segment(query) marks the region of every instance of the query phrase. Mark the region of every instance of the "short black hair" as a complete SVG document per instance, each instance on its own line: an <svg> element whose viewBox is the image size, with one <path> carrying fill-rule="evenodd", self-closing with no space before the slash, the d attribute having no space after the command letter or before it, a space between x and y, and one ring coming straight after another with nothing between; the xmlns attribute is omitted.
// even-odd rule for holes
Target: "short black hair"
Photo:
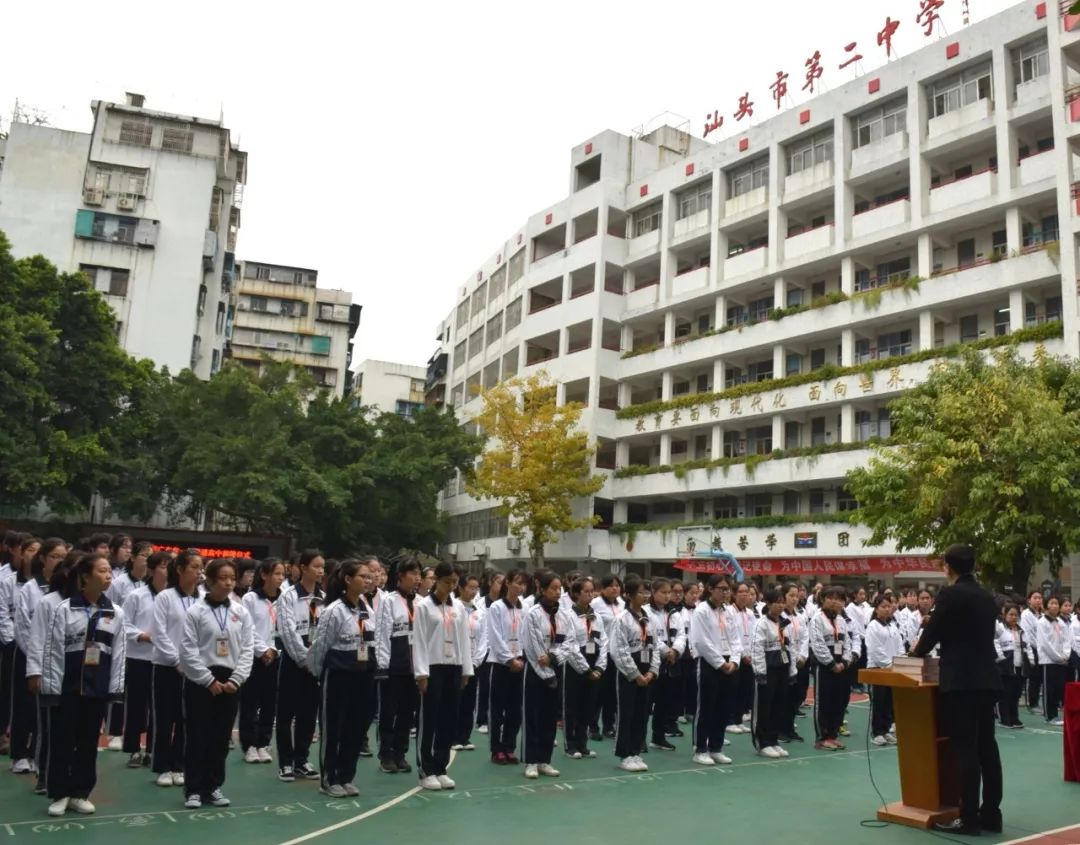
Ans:
<svg viewBox="0 0 1080 845"><path fill-rule="evenodd" d="M975 554L974 550L970 545L962 544L955 544L950 546L945 550L944 557L945 562L956 572L961 575L965 575L973 573L975 566Z"/></svg>

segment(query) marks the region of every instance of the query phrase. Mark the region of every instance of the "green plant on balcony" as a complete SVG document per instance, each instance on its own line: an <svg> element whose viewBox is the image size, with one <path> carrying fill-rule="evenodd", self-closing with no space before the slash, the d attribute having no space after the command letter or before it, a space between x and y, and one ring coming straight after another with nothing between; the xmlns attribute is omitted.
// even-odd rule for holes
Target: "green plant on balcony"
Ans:
<svg viewBox="0 0 1080 845"><path fill-rule="evenodd" d="M860 524L858 509L835 513L807 514L779 514L764 516L731 518L710 521L700 520L689 522L643 523L617 523L610 526L609 532L625 539L627 543L633 543L639 534L645 532L660 532L663 541L669 533L683 527L707 525L715 529L750 528L771 528L805 524L841 524L856 525Z"/></svg>

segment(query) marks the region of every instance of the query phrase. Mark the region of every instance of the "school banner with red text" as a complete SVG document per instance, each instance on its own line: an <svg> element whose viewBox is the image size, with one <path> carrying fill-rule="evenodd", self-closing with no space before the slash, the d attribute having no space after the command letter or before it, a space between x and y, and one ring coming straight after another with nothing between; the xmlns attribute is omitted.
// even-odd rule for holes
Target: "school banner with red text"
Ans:
<svg viewBox="0 0 1080 845"><path fill-rule="evenodd" d="M897 555L893 556L806 558L739 558L739 563L746 575L855 575L873 573L883 574L912 571L939 572L941 564L940 559L926 556L910 555ZM689 572L709 574L717 572L727 572L724 562L703 558L684 558L676 561L674 565L678 569Z"/></svg>

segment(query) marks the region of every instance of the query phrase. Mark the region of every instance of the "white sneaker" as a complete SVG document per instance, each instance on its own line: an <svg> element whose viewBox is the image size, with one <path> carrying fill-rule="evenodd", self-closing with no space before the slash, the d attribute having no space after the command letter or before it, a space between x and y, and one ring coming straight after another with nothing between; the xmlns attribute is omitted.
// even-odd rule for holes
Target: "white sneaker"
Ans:
<svg viewBox="0 0 1080 845"><path fill-rule="evenodd" d="M121 751L123 746L123 739L119 736L109 737L107 748L110 751Z"/></svg>
<svg viewBox="0 0 1080 845"><path fill-rule="evenodd" d="M1060 727L1064 726L1064 719L1059 718L1049 721L1049 725Z"/></svg>
<svg viewBox="0 0 1080 845"><path fill-rule="evenodd" d="M774 751L776 751L780 757L790 757L789 752L781 746L773 746Z"/></svg>
<svg viewBox="0 0 1080 845"><path fill-rule="evenodd" d="M342 787L345 792L346 796L352 797L359 796L360 792L354 784L350 783L342 784Z"/></svg>
<svg viewBox="0 0 1080 845"><path fill-rule="evenodd" d="M690 721L689 717L685 715L678 717L678 722L681 724L688 724Z"/></svg>
<svg viewBox="0 0 1080 845"><path fill-rule="evenodd" d="M891 733L886 734L885 737L886 743L889 745L897 745L898 741L895 733Z"/></svg>
<svg viewBox="0 0 1080 845"><path fill-rule="evenodd" d="M597 757L597 753L593 750L587 750L582 756L583 758L590 759Z"/></svg>
<svg viewBox="0 0 1080 845"><path fill-rule="evenodd" d="M566 756L572 759L582 759L583 756L581 752L577 751L573 751L571 752L567 752Z"/></svg>
<svg viewBox="0 0 1080 845"><path fill-rule="evenodd" d="M463 745L461 744L452 744L451 746L451 750L454 751L462 751L463 749Z"/></svg>
<svg viewBox="0 0 1080 845"><path fill-rule="evenodd" d="M155 782L159 787L170 787L174 785L172 772L164 772L159 774Z"/></svg>
<svg viewBox="0 0 1080 845"><path fill-rule="evenodd" d="M775 748L771 747L763 747L758 752L759 756L775 759L777 759L781 756Z"/></svg>
<svg viewBox="0 0 1080 845"><path fill-rule="evenodd" d="M433 791L438 791L442 789L442 787L437 777L433 775L421 779L419 784L422 789Z"/></svg>
<svg viewBox="0 0 1080 845"><path fill-rule="evenodd" d="M621 760L618 767L622 770L630 772L635 772L639 771L633 757L626 757Z"/></svg>
<svg viewBox="0 0 1080 845"><path fill-rule="evenodd" d="M476 747L473 743L469 742L465 743L461 746L461 750L466 751L472 751L476 749Z"/></svg>
<svg viewBox="0 0 1080 845"><path fill-rule="evenodd" d="M725 746L731 745L731 741L725 735L725 738L723 744Z"/></svg>
<svg viewBox="0 0 1080 845"><path fill-rule="evenodd" d="M487 725L481 725L477 727L477 731L479 734L486 735L489 733L489 729Z"/></svg>
<svg viewBox="0 0 1080 845"><path fill-rule="evenodd" d="M446 775L438 775L437 779L442 790L454 790L456 787L456 782Z"/></svg>
<svg viewBox="0 0 1080 845"><path fill-rule="evenodd" d="M255 764L260 763L259 753L259 749L252 746L247 749L244 754L244 763Z"/></svg>
<svg viewBox="0 0 1080 845"><path fill-rule="evenodd" d="M750 722L751 720L751 714L752 713L748 712L743 714L742 719L743 722Z"/></svg>
<svg viewBox="0 0 1080 845"><path fill-rule="evenodd" d="M33 769L30 759L23 758L15 761L11 768L11 772L15 774L27 774L32 773Z"/></svg>
<svg viewBox="0 0 1080 845"><path fill-rule="evenodd" d="M269 747L265 747L257 749L258 761L261 763L272 763L273 758Z"/></svg>
<svg viewBox="0 0 1080 845"><path fill-rule="evenodd" d="M725 732L731 734L743 734L749 732L740 724L728 725Z"/></svg>
<svg viewBox="0 0 1080 845"><path fill-rule="evenodd" d="M706 753L695 753L692 758L693 763L706 766L712 766L716 764L716 762L710 754Z"/></svg>
<svg viewBox="0 0 1080 845"><path fill-rule="evenodd" d="M226 807L230 806L231 802L226 796L224 796L220 788L213 790L210 796L210 803L216 807Z"/></svg>
<svg viewBox="0 0 1080 845"><path fill-rule="evenodd" d="M184 805L185 809L200 809L202 806L202 801L200 796L194 794L186 798Z"/></svg>
<svg viewBox="0 0 1080 845"><path fill-rule="evenodd" d="M70 800L69 798L61 798L49 804L48 811L48 815L52 817L60 817L64 815L68 808Z"/></svg>
<svg viewBox="0 0 1080 845"><path fill-rule="evenodd" d="M884 735L878 735L871 738L871 743L876 746L884 746L888 743Z"/></svg>
<svg viewBox="0 0 1080 845"><path fill-rule="evenodd" d="M526 764L524 772L524 776L529 779L535 779L539 777L539 772L537 764Z"/></svg>
<svg viewBox="0 0 1080 845"><path fill-rule="evenodd" d="M560 772L547 762L543 764L539 764L538 770L541 775L549 777L560 777Z"/></svg>
<svg viewBox="0 0 1080 845"><path fill-rule="evenodd" d="M93 803L84 798L71 798L68 807L78 813L87 815L95 813L96 809Z"/></svg>
<svg viewBox="0 0 1080 845"><path fill-rule="evenodd" d="M338 798L344 797L348 794L342 785L329 785L327 786L320 786L320 792L331 797Z"/></svg>
<svg viewBox="0 0 1080 845"><path fill-rule="evenodd" d="M732 759L726 755L721 752L715 752L710 755L715 762L719 764L732 764Z"/></svg>
<svg viewBox="0 0 1080 845"><path fill-rule="evenodd" d="M177 786L184 786L185 782L185 775L181 772L172 772L171 776L172 778L172 785Z"/></svg>
<svg viewBox="0 0 1080 845"><path fill-rule="evenodd" d="M639 755L633 758L635 764L637 768L636 770L640 772L648 771L648 766Z"/></svg>

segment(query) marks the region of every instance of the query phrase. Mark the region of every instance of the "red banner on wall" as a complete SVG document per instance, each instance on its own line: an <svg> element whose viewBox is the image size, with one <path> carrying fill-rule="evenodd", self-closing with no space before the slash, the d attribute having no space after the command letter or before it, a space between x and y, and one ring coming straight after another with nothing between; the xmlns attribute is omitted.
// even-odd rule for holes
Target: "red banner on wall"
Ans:
<svg viewBox="0 0 1080 845"><path fill-rule="evenodd" d="M904 571L940 572L941 559L924 556L898 556L807 558L739 558L739 563L746 575L840 575L872 573L892 573ZM684 559L676 560L675 567L681 570L698 573L727 572L724 562L705 558Z"/></svg>

